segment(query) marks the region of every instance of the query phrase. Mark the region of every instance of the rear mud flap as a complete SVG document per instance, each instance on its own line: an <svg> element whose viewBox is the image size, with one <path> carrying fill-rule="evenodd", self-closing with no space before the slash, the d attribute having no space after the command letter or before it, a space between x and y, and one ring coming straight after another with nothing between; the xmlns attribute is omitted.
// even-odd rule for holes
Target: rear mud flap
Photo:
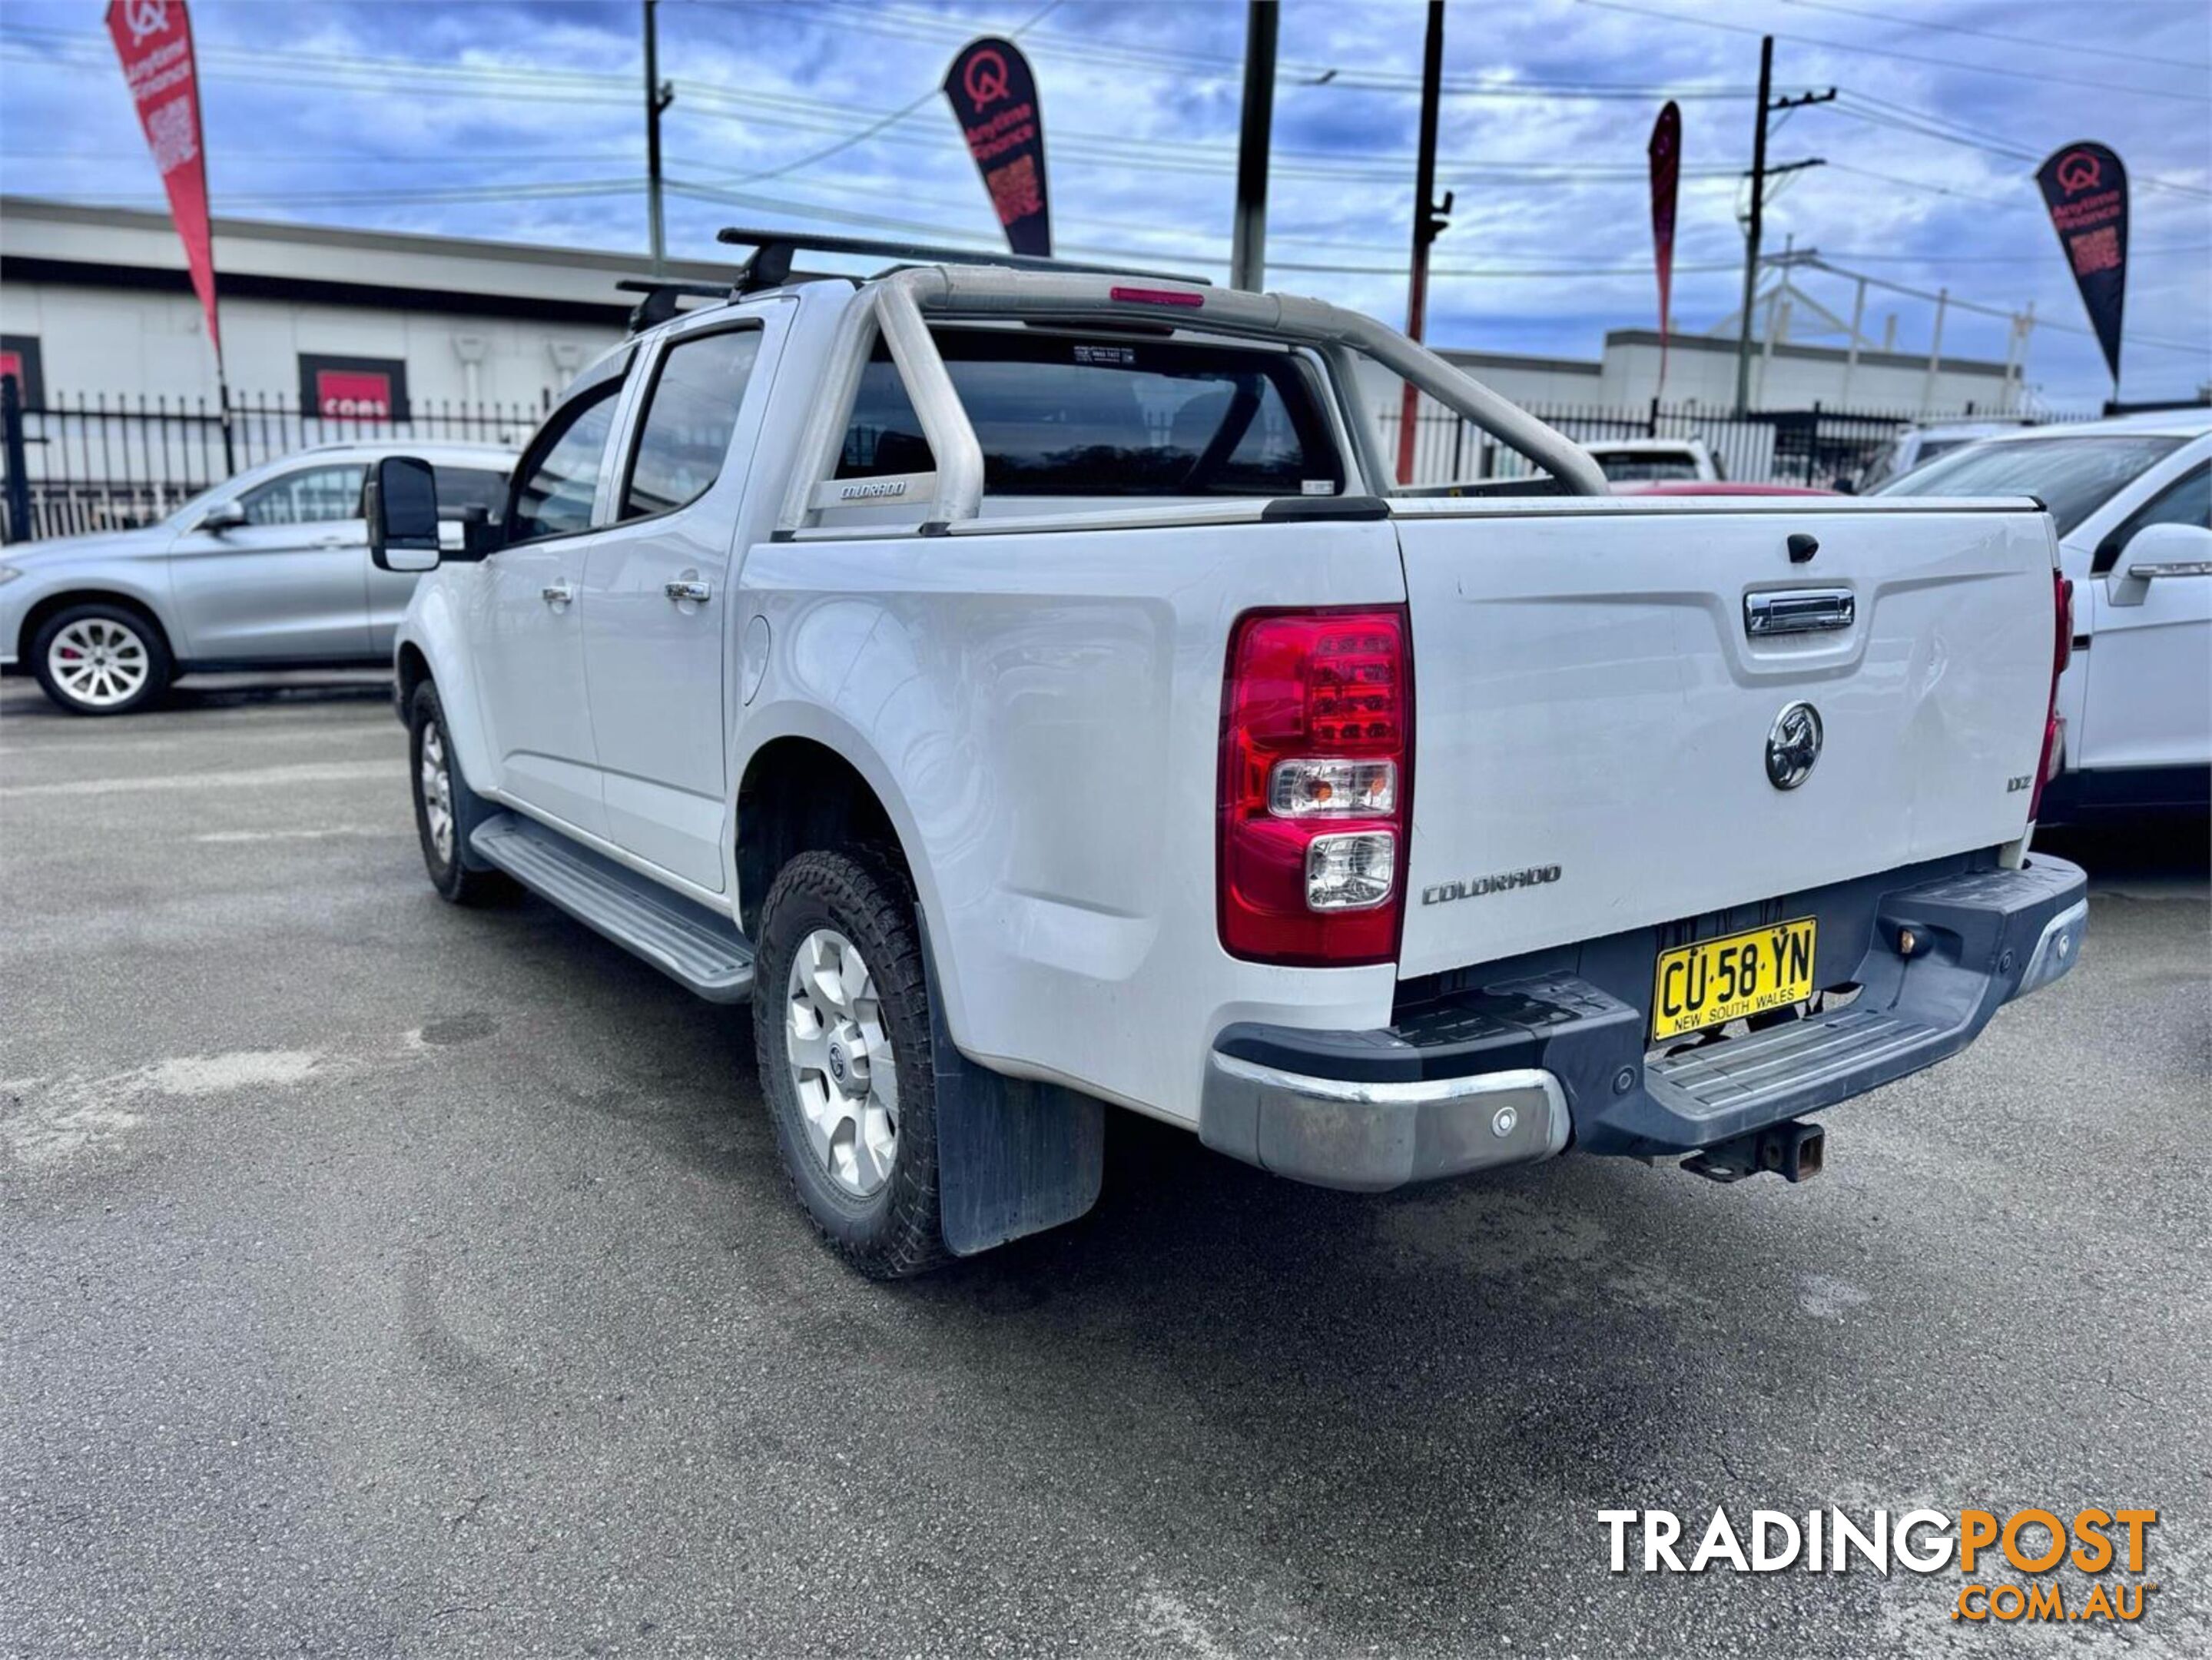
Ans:
<svg viewBox="0 0 2212 1660"><path fill-rule="evenodd" d="M1008 1078L978 1066L958 1052L947 1028L927 921L919 915L930 996L940 1201L945 1242L955 1255L968 1256L1079 1219L1093 1207L1102 1189L1103 1158L1103 1105L1100 1101L1062 1086Z"/></svg>

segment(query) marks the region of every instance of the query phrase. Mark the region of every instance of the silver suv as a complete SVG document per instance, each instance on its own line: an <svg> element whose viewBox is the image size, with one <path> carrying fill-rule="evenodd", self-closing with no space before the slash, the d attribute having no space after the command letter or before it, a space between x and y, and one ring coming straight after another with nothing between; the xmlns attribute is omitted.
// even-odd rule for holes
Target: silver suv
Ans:
<svg viewBox="0 0 2212 1660"><path fill-rule="evenodd" d="M179 673L358 664L389 666L395 627L416 586L414 575L375 569L368 556L362 494L368 467L401 447L387 442L337 444L306 450L245 472L197 496L164 520L137 529L19 545L0 553L0 672L33 672L51 699L70 713L112 715L143 708L159 698ZM474 507L501 514L514 453L488 445L405 445L435 467L447 533L458 545L459 517Z"/></svg>

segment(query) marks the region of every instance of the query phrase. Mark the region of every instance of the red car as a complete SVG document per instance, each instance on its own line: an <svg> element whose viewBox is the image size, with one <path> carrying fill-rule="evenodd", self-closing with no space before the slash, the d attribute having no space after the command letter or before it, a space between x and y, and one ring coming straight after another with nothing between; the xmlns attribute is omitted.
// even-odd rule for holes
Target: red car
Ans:
<svg viewBox="0 0 2212 1660"><path fill-rule="evenodd" d="M1717 480L1673 480L1668 481L1622 483L1612 487L1614 496L1830 496L1839 493L1831 489L1810 486Z"/></svg>
<svg viewBox="0 0 2212 1660"><path fill-rule="evenodd" d="M1834 489L1819 489L1812 484L1749 484L1728 478L1665 478L1644 484L1613 484L1613 496L1836 496Z"/></svg>

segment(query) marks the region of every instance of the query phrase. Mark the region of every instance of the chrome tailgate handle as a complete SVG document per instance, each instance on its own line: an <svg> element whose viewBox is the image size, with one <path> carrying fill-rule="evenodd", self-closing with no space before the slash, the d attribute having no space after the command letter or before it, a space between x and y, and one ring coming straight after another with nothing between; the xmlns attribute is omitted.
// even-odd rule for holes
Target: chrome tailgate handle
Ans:
<svg viewBox="0 0 2212 1660"><path fill-rule="evenodd" d="M1743 604L1746 635L1754 637L1844 629L1853 624L1856 614L1855 594L1849 589L1826 588L1761 592L1747 594Z"/></svg>

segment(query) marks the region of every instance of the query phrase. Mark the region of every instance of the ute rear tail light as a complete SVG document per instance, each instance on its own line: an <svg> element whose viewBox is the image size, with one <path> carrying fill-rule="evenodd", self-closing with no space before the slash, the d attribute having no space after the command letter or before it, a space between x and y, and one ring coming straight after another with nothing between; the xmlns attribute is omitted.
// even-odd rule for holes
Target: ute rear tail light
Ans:
<svg viewBox="0 0 2212 1660"><path fill-rule="evenodd" d="M1218 897L1220 935L1225 950L1245 959L1302 965L1352 965L1394 960L1402 918L1411 776L1411 667L1407 612L1402 607L1247 613L1232 630L1225 684L1220 780Z"/></svg>
<svg viewBox="0 0 2212 1660"><path fill-rule="evenodd" d="M2045 787L2062 765L2065 721L2056 708L2060 678L2070 661L2073 629L2071 580L2054 573L2054 611L2055 641L2051 684L2043 744L2031 796L2028 816L2031 822L2039 818Z"/></svg>

